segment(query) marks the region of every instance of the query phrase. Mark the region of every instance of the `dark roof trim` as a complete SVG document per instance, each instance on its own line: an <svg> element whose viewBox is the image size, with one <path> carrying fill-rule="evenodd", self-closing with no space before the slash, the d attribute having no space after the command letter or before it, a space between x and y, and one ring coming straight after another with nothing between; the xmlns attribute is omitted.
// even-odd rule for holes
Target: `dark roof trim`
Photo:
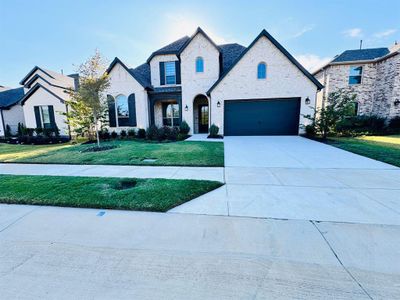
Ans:
<svg viewBox="0 0 400 300"><path fill-rule="evenodd" d="M55 79L55 78L45 71L39 67L37 66L35 66L20 82L21 85L24 85L27 80L32 76L32 74L38 70L42 71L44 73L50 77L54 79Z"/></svg>
<svg viewBox="0 0 400 300"><path fill-rule="evenodd" d="M113 61L112 61L110 65L105 72L108 74L110 73L115 66L115 65L119 63L142 87L146 89L151 88L151 87L144 85L140 79L138 79L136 75L132 72L131 71L118 57L115 57Z"/></svg>
<svg viewBox="0 0 400 300"><path fill-rule="evenodd" d="M30 80L29 79L23 87L30 88L36 80L40 78L41 79L51 86L64 89L69 89L69 87L65 87L57 85L51 83L47 80L38 74L35 74Z"/></svg>
<svg viewBox="0 0 400 300"><path fill-rule="evenodd" d="M198 27L195 32L185 43L179 51L178 54L179 57L181 54L185 49L197 35L197 34L201 34L217 49L220 53L220 49L208 35L199 27Z"/></svg>
<svg viewBox="0 0 400 300"><path fill-rule="evenodd" d="M21 105L23 106L26 101L40 88L42 88L49 93L58 99L61 103L65 103L64 99L63 99L45 87L39 83L36 83L35 86L30 89L24 96L21 100Z"/></svg>
<svg viewBox="0 0 400 300"><path fill-rule="evenodd" d="M322 90L323 86L319 81L304 68L282 45L278 42L264 29L255 39L241 54L225 73L215 82L207 92L209 96L212 91L225 77L246 54L255 44L261 37L265 37L272 42L272 44L276 47L306 76L311 81L317 86L318 90Z"/></svg>

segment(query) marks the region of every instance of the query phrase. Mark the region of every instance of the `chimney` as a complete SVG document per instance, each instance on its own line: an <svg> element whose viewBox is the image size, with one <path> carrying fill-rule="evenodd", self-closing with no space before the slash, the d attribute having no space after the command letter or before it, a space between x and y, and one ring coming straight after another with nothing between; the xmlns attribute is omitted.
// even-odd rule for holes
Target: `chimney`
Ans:
<svg viewBox="0 0 400 300"><path fill-rule="evenodd" d="M61 69L61 73L63 76L63 69Z"/></svg>
<svg viewBox="0 0 400 300"><path fill-rule="evenodd" d="M394 44L394 45L389 48L391 54L392 53L398 51L400 51L400 45L396 40Z"/></svg>
<svg viewBox="0 0 400 300"><path fill-rule="evenodd" d="M360 51L362 48L363 40L360 40Z"/></svg>

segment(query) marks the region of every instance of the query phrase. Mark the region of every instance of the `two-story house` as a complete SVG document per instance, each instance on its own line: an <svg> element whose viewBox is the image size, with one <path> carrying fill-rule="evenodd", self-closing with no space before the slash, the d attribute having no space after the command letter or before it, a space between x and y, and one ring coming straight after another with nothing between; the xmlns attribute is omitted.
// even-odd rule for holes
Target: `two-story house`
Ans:
<svg viewBox="0 0 400 300"><path fill-rule="evenodd" d="M334 58L331 62L314 72L314 76L325 86L317 95L317 106L321 107L325 105L330 93L341 89L356 94L356 102L354 106L354 115L375 115L389 119L400 115L400 45L394 45L391 49L385 48L360 49L356 50L347 50Z"/></svg>
<svg viewBox="0 0 400 300"><path fill-rule="evenodd" d="M316 91L324 87L294 59L292 55L264 29L247 48L236 43L230 44L218 45L199 27L191 37L184 37L152 53L145 63L135 68L129 68L116 57L107 70L111 83L108 94L110 130L118 131L131 128L146 128L152 125L163 126L179 125L184 119L191 128L191 134L200 133L207 133L211 124L217 125L220 129L220 133L226 135L293 135L302 131L300 124L308 124L302 115L311 113L316 101Z"/></svg>
<svg viewBox="0 0 400 300"><path fill-rule="evenodd" d="M10 127L12 134L16 134L18 123L24 124L28 128L52 128L57 127L60 131L60 136L69 136L69 129L66 123L66 119L64 115L68 108L65 102L69 98L68 90L75 89L77 82L77 75L65 75L49 70L35 66L20 82L22 87L0 91L0 113L1 117L0 136L4 136L7 125Z"/></svg>

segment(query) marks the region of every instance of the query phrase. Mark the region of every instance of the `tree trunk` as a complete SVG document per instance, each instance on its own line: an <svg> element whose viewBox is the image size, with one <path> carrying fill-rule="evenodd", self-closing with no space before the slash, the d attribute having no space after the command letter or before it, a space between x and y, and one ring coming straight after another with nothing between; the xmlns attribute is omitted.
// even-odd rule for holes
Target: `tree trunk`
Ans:
<svg viewBox="0 0 400 300"><path fill-rule="evenodd" d="M96 136L97 146L100 147L100 142L98 128L98 121L96 115L94 118L95 124L95 128Z"/></svg>

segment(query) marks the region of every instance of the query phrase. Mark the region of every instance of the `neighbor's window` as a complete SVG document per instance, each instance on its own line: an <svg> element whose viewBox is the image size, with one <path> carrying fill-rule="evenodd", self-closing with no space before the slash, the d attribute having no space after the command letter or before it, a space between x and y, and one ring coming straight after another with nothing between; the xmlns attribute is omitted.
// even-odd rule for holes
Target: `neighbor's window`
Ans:
<svg viewBox="0 0 400 300"><path fill-rule="evenodd" d="M165 83L168 84L176 84L176 77L175 66L175 62L165 62L164 67L165 65Z"/></svg>
<svg viewBox="0 0 400 300"><path fill-rule="evenodd" d="M267 69L266 64L262 62L263 63L259 63L257 69L257 78L260 79L266 79L266 73Z"/></svg>
<svg viewBox="0 0 400 300"><path fill-rule="evenodd" d="M116 97L117 116L119 118L129 118L129 111L128 100L126 96L124 95L120 95Z"/></svg>
<svg viewBox="0 0 400 300"><path fill-rule="evenodd" d="M361 84L362 78L362 66L355 66L357 67L351 66L350 68L349 83L350 85L355 84Z"/></svg>
<svg viewBox="0 0 400 300"><path fill-rule="evenodd" d="M49 110L49 106L40 106L40 112L42 124L42 128L51 128L50 114Z"/></svg>
<svg viewBox="0 0 400 300"><path fill-rule="evenodd" d="M163 106L163 125L168 126L178 126L179 124L179 105L175 103L164 103Z"/></svg>
<svg viewBox="0 0 400 300"><path fill-rule="evenodd" d="M202 57L197 57L196 60L196 72L199 73L204 72L204 62Z"/></svg>

